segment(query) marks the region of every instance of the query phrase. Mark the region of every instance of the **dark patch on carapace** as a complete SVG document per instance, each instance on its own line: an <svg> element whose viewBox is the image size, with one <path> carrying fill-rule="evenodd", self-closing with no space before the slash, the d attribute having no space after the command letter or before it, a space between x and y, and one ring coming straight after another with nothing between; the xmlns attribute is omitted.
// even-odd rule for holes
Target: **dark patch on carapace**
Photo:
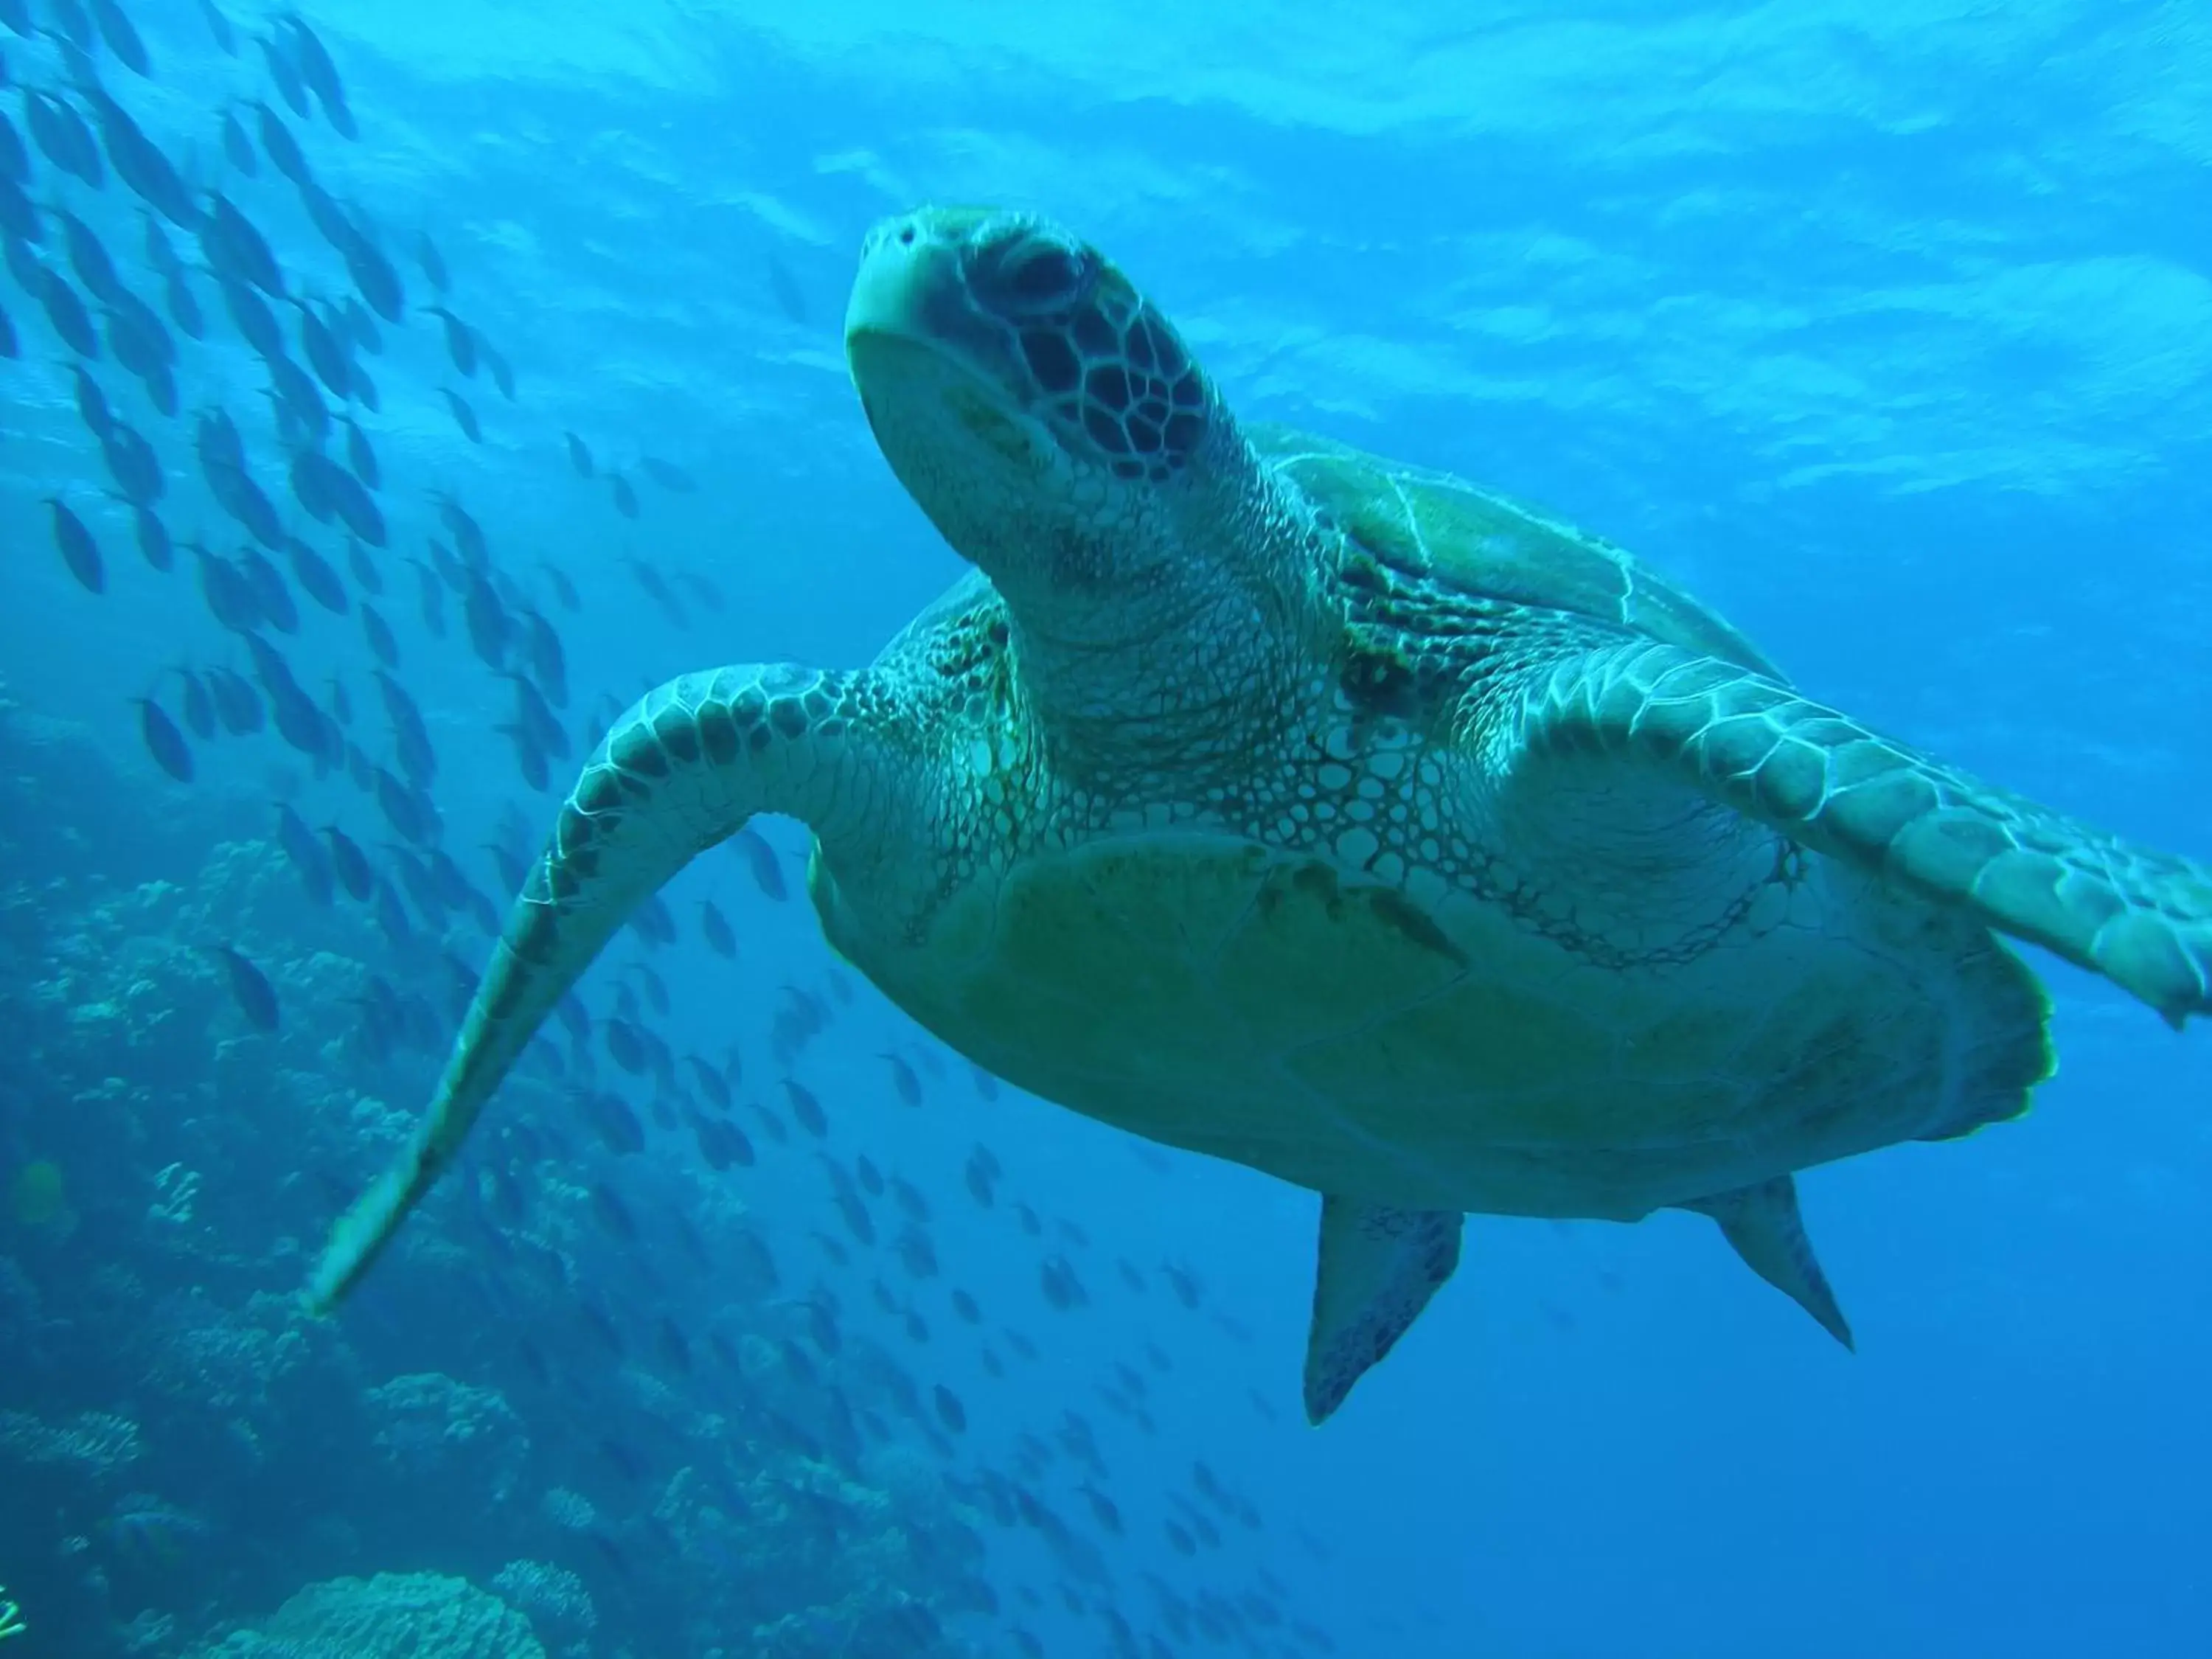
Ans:
<svg viewBox="0 0 2212 1659"><path fill-rule="evenodd" d="M1462 969L1471 964L1468 957L1448 938L1431 917L1393 888L1368 889L1364 896L1370 909L1380 919L1422 948L1443 957Z"/></svg>

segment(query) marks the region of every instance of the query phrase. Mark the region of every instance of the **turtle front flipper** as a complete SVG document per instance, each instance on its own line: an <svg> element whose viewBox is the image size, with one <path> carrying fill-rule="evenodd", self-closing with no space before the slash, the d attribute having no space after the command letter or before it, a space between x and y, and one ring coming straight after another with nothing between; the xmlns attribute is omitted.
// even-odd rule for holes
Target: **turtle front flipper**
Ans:
<svg viewBox="0 0 2212 1659"><path fill-rule="evenodd" d="M338 1222L309 1283L310 1304L326 1311L347 1294L457 1154L467 1131L544 1018L629 915L700 852L724 840L762 811L799 817L830 846L889 832L888 778L872 714L870 677L780 665L735 666L681 677L649 693L619 719L582 771L510 912L424 1120L399 1158Z"/></svg>
<svg viewBox="0 0 2212 1659"><path fill-rule="evenodd" d="M1870 872L1917 896L1968 910L1994 930L2042 945L2126 989L2175 1025L2212 1011L2212 870L2185 859L2137 847L1956 771L1743 666L1666 645L1638 642L1576 653L1538 674L1525 695L1522 732L1528 756L1605 755L1658 769L1812 850Z"/></svg>

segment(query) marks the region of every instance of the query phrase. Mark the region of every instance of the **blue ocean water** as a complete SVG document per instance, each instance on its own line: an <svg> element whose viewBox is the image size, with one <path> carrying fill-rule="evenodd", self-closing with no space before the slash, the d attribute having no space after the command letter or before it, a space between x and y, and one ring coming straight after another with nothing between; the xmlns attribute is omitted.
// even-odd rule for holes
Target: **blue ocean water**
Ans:
<svg viewBox="0 0 2212 1659"><path fill-rule="evenodd" d="M1480 480L1602 532L1709 599L1813 694L2002 784L2149 845L2205 855L2212 571L2212 22L2187 4L1669 9L1629 4L1133 7L421 3L225 6L230 53L198 0L9 0L0 45L36 247L12 222L0 428L0 1594L26 1624L5 1656L416 1651L662 1656L1230 1653L1407 1656L2201 1654L2212 1626L2212 1437L2204 1416L2212 1052L2098 980L2045 959L2063 1066L2027 1117L1956 1142L1898 1147L1799 1177L1809 1229L1858 1336L1847 1356L1686 1213L1625 1225L1471 1218L1457 1276L1337 1417L1308 1429L1297 1392L1313 1279L1313 1195L1126 1136L981 1080L827 953L801 890L806 836L786 820L698 861L664 896L672 942L625 931L582 987L591 1030L510 1082L452 1176L337 1316L311 1321L295 1301L327 1226L416 1120L503 909L595 730L651 684L730 661L860 663L963 571L879 457L848 378L839 320L867 227L924 201L1044 212L1105 250L1178 325L1234 408ZM195 193L233 203L374 394L317 390L298 305L270 302L315 408L349 409L374 455L380 541L349 561L348 520L290 464L314 424L226 308L252 251L167 225L205 337L182 330L107 125L98 186L55 160L54 107L94 118L96 79ZM192 538L228 560L254 543L195 439L210 410L233 416L270 509L341 575L343 616L272 546L297 627L260 627L316 716L384 778L260 732L196 735L186 690L227 670L268 722L273 673L209 610ZM175 415L131 371L96 301L97 358L74 350L24 283L30 258L86 289L62 213L76 216L175 346ZM174 568L153 569L81 402L75 362L152 452ZM544 627L562 647L563 760L470 635L472 594L505 665L544 692ZM354 266L272 158L268 119L352 229ZM50 495L79 515L102 560L96 594L57 547ZM304 86L310 38L327 46L356 137ZM144 698L184 731L189 784L149 752ZM222 946L269 981L275 1030L256 1024ZM362 849L376 898L345 892L328 824ZM388 698L361 610L391 627ZM467 374L433 302L479 344ZM435 776L395 729L419 710Z"/></svg>

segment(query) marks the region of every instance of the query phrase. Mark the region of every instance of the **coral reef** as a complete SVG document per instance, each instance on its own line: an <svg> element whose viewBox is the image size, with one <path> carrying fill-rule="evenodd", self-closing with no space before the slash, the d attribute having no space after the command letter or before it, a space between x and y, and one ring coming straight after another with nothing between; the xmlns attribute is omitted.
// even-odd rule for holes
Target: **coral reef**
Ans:
<svg viewBox="0 0 2212 1659"><path fill-rule="evenodd" d="M126 1418L96 1411L80 1412L64 1421L50 1424L24 1412L0 1411L0 1460L11 1460L27 1465L58 1466L94 1480L116 1474L137 1461L142 1452L138 1425Z"/></svg>
<svg viewBox="0 0 2212 1659"><path fill-rule="evenodd" d="M234 1307L224 1307L198 1286L187 1292L166 1298L154 1310L148 1333L147 1379L165 1395L229 1415L270 1415L282 1389L308 1360L316 1334L286 1298L265 1292L251 1296Z"/></svg>
<svg viewBox="0 0 2212 1659"><path fill-rule="evenodd" d="M409 1480L430 1480L477 1506L505 1501L513 1492L528 1452L528 1440L514 1410L498 1391L460 1382L440 1372L403 1375L369 1390L365 1400L375 1425L374 1442Z"/></svg>
<svg viewBox="0 0 2212 1659"><path fill-rule="evenodd" d="M545 1650L526 1618L496 1596L459 1578L427 1574L381 1574L368 1579L346 1577L311 1584L290 1598L259 1627L234 1631L219 1643L197 1650L191 1659L546 1659Z"/></svg>
<svg viewBox="0 0 2212 1659"><path fill-rule="evenodd" d="M526 1614L541 1641L557 1655L581 1655L588 1651L588 1641L599 1623L597 1609L580 1577L569 1570L542 1561L522 1559L507 1562L490 1581L490 1589L508 1604Z"/></svg>

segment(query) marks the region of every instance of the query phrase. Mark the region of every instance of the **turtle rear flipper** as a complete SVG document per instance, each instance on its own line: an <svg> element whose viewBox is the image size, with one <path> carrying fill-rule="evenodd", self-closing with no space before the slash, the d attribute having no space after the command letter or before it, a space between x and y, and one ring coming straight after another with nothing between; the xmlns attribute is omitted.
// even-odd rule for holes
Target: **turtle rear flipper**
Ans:
<svg viewBox="0 0 2212 1659"><path fill-rule="evenodd" d="M1335 1411L1363 1374L1386 1356L1449 1277L1459 1261L1463 1219L1459 1212L1407 1210L1323 1195L1315 1295L1304 1382L1304 1403L1310 1423L1318 1425Z"/></svg>
<svg viewBox="0 0 2212 1659"><path fill-rule="evenodd" d="M1638 641L1577 654L1540 675L1525 696L1522 725L1527 756L1604 755L1657 769L1804 847L1869 872L1918 898L1967 911L1994 930L2045 947L2130 992L2178 1028L2189 1016L2212 1013L2212 872L2188 860L2139 848L1971 778L1751 670L1668 645Z"/></svg>
<svg viewBox="0 0 2212 1659"><path fill-rule="evenodd" d="M1785 1175L1753 1186L1728 1191L1681 1206L1712 1218L1744 1262L1763 1279L1790 1297L1846 1349L1855 1351L1855 1341L1838 1303L1806 1234L1792 1177Z"/></svg>
<svg viewBox="0 0 2212 1659"><path fill-rule="evenodd" d="M469 1129L538 1027L633 912L702 851L720 842L763 811L793 816L830 842L880 831L887 821L868 677L777 665L735 666L681 677L649 693L616 723L580 776L513 907L424 1120L399 1158L337 1223L309 1284L310 1304L325 1311L343 1298L455 1157Z"/></svg>

